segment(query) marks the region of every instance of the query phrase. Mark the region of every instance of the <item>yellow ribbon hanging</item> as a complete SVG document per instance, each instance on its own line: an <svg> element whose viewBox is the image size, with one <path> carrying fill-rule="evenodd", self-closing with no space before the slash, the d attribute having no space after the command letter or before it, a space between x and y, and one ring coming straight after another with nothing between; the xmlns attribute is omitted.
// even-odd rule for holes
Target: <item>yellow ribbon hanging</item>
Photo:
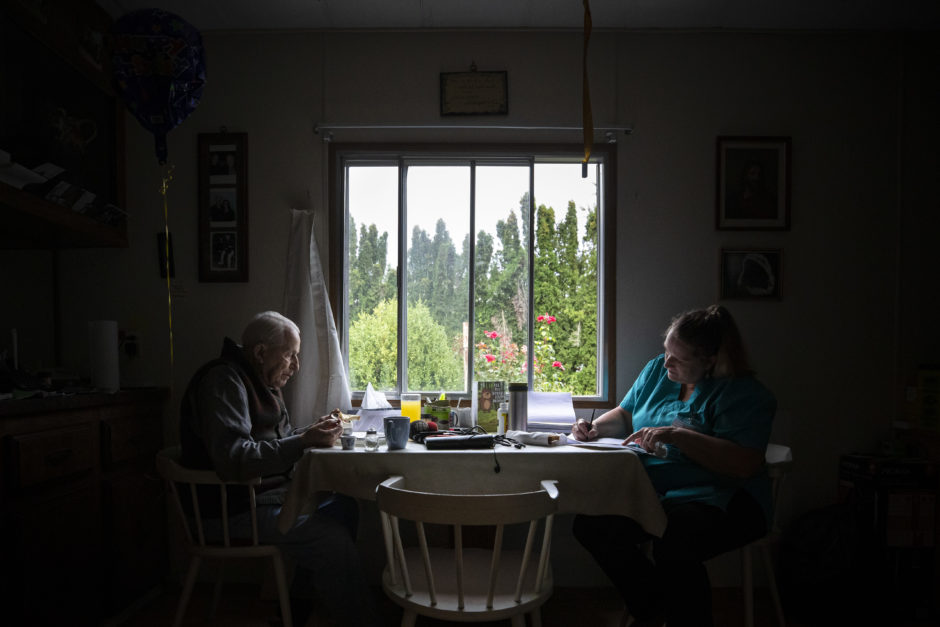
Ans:
<svg viewBox="0 0 940 627"><path fill-rule="evenodd" d="M168 223L168 211L167 192L169 183L172 179L172 174L174 166L170 165L162 179L161 192L163 199L164 221L165 271L167 283L168 315L169 342L170 356L170 369L171 367L170 379L172 382L172 369L174 360L173 345L172 316L171 282L170 271L170 237Z"/></svg>
<svg viewBox="0 0 940 627"><path fill-rule="evenodd" d="M583 76L582 116L584 140L584 158L582 162L582 178L587 178L587 166L590 158L593 145L593 137L594 133L588 76L588 46L592 28L592 19L588 0L583 0L584 10Z"/></svg>

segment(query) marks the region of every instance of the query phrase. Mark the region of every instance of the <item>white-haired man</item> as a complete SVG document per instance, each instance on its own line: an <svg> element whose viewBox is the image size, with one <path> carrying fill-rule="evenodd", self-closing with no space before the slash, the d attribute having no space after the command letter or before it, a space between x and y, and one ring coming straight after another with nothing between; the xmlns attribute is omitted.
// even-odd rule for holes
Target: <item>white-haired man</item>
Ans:
<svg viewBox="0 0 940 627"><path fill-rule="evenodd" d="M305 430L293 430L280 390L299 369L300 330L295 323L277 312L269 311L256 314L243 331L241 346L226 337L219 357L202 366L192 378L182 399L180 429L183 465L191 468L215 470L222 480L240 481L260 476L265 478L258 499L259 540L264 543L280 544L282 551L295 559L297 567L291 587L291 607L295 626L303 627L312 612L314 593L337 623L360 626L379 624L369 588L362 575L355 546L358 506L354 499L338 494L320 503L314 514L301 517L292 529L283 535L276 527L288 474L307 447L331 447L343 430L339 420L326 415ZM250 530L247 495L231 490L229 500L230 512L245 512L232 521L232 533ZM210 506L217 498L200 499ZM219 512L202 509L205 516Z"/></svg>

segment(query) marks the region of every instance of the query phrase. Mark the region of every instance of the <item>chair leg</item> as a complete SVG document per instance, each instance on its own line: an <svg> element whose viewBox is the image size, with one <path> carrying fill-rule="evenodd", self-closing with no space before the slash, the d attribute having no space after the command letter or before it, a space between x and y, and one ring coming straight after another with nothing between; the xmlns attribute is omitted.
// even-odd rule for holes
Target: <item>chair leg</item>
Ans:
<svg viewBox="0 0 940 627"><path fill-rule="evenodd" d="M289 594L285 573L284 561L279 553L274 553L272 557L274 564L274 571L277 587L283 627L293 627Z"/></svg>
<svg viewBox="0 0 940 627"><path fill-rule="evenodd" d="M619 627L627 627L629 624L632 617L629 611L625 609L621 617L620 623Z"/></svg>
<svg viewBox="0 0 940 627"><path fill-rule="evenodd" d="M775 576L773 563L769 545L765 544L760 547L763 561L767 575L770 591L774 605L778 627L787 627L780 599Z"/></svg>
<svg viewBox="0 0 940 627"><path fill-rule="evenodd" d="M187 573L174 620L173 627L180 627L194 587L202 559L198 556L193 556L191 560Z"/></svg>
<svg viewBox="0 0 940 627"><path fill-rule="evenodd" d="M751 547L749 545L741 548L742 586L742 590L744 598L744 610L745 614L744 618L746 627L754 627L754 610L753 587L753 579L751 553Z"/></svg>
<svg viewBox="0 0 940 627"><path fill-rule="evenodd" d="M218 574L213 589L213 594L212 599L207 616L209 622L214 622L221 595L225 574L224 561L218 561Z"/></svg>
<svg viewBox="0 0 940 627"><path fill-rule="evenodd" d="M404 610L401 622L401 627L414 627L416 620L416 613L411 610Z"/></svg>
<svg viewBox="0 0 940 627"><path fill-rule="evenodd" d="M530 612L531 622L532 627L542 627L541 618L540 607L537 607Z"/></svg>
<svg viewBox="0 0 940 627"><path fill-rule="evenodd" d="M524 614L516 614L511 616L511 627L526 627L525 617Z"/></svg>

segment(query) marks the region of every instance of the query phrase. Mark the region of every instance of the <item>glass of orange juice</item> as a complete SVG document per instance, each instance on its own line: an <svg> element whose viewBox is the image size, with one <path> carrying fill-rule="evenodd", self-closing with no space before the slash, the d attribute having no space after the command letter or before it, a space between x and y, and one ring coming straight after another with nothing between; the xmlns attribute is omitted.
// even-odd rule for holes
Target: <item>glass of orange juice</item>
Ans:
<svg viewBox="0 0 940 627"><path fill-rule="evenodd" d="M401 409L401 414L410 418L410 423L420 419L421 411L421 399L420 394L414 393L403 393L400 395Z"/></svg>

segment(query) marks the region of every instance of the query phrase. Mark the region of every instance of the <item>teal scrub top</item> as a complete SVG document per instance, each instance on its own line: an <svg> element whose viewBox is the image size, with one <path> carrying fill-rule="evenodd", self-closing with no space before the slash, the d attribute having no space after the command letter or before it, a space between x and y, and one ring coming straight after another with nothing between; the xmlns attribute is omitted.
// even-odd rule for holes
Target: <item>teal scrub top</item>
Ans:
<svg viewBox="0 0 940 627"><path fill-rule="evenodd" d="M669 380L664 366L665 356L659 355L646 365L621 403L622 408L631 413L634 432L642 427L682 426L750 448L766 451L777 401L772 393L752 376L729 378L708 378L697 383L688 401L677 400L682 384ZM642 461L664 505L694 502L701 502L725 509L736 491L743 488L761 505L767 521L771 521L772 507L770 482L765 470L747 479L734 478L710 471L683 455L680 447L669 445L667 458L662 459L649 455L641 455Z"/></svg>

